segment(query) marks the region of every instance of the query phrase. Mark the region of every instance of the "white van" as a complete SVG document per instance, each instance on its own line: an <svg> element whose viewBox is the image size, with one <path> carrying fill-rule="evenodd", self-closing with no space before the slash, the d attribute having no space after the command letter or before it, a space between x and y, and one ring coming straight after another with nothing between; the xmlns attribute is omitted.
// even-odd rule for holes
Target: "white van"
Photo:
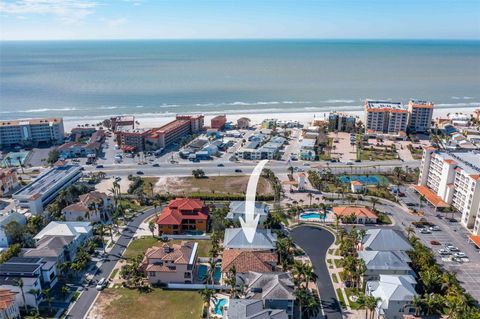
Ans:
<svg viewBox="0 0 480 319"><path fill-rule="evenodd" d="M96 289L100 291L101 290L106 286L106 282L107 283L105 278L101 278L98 282L96 286Z"/></svg>

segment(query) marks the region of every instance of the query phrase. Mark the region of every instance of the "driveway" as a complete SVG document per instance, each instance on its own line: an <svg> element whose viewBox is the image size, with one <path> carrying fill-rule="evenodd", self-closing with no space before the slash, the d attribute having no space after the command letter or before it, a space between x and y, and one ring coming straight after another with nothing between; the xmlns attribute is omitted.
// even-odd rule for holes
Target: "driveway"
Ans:
<svg viewBox="0 0 480 319"><path fill-rule="evenodd" d="M325 229L309 226L301 226L291 230L291 235L295 243L303 249L310 258L313 264L316 273L318 277L317 282L317 288L319 292L321 300L321 305L323 309L323 316L322 314L322 310L316 318L342 319L342 315L340 306L336 296L335 290L328 270L325 258L328 249L335 240L333 235Z"/></svg>
<svg viewBox="0 0 480 319"><path fill-rule="evenodd" d="M109 259L102 264L93 279L94 283L103 278L109 278L110 274L114 268L118 260L122 258L122 254L132 239L140 224L148 217L155 213L155 209L150 209L139 215L124 228L119 238L109 253ZM79 319L83 319L87 314L99 293L95 288L95 283L89 286L88 290L84 290L78 299L68 313L66 318Z"/></svg>

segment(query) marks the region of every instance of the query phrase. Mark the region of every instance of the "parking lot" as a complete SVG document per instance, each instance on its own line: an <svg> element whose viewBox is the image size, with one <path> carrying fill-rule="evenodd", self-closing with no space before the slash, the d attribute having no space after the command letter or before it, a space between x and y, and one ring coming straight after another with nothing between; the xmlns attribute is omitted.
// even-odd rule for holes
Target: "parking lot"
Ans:
<svg viewBox="0 0 480 319"><path fill-rule="evenodd" d="M441 231L433 231L428 234L421 234L419 228L415 228L415 236L419 238L426 246L431 248L437 258L437 262L447 270L456 273L457 278L464 288L476 299L480 301L480 250L475 247L469 240L469 232L458 222L449 222L450 214L442 214L435 212L434 208L424 203L421 208L416 209L424 212L424 218L428 221L438 226ZM441 256L438 252L439 249L444 248L446 243L449 243L456 247L468 257L468 261L462 263L450 260L447 256ZM410 188L401 189L407 195L401 200L407 203L419 203L418 195ZM417 221L421 218L418 216L409 215L403 216L401 224L404 229L413 221ZM432 245L430 241L437 241L442 245ZM458 221L459 217L458 212L455 216ZM399 220L401 216L393 216Z"/></svg>

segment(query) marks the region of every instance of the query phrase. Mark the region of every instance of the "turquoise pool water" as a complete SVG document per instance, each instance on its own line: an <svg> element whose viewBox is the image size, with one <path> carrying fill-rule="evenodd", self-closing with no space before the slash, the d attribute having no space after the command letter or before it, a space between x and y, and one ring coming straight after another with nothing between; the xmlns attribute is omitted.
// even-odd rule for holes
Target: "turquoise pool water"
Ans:
<svg viewBox="0 0 480 319"><path fill-rule="evenodd" d="M227 299L223 298L218 300L214 308L214 310L215 314L220 315L224 314L223 313L223 308L227 303Z"/></svg>
<svg viewBox="0 0 480 319"><path fill-rule="evenodd" d="M198 274L198 279L201 281L205 280L207 273L209 267L208 266L204 264L200 264L198 267L197 276ZM214 279L215 283L218 283L220 281L221 277L221 267L216 265L214 275Z"/></svg>
<svg viewBox="0 0 480 319"><path fill-rule="evenodd" d="M351 176L343 175L339 177L340 181L345 184L355 180L355 181L359 181L364 184L367 185L388 185L388 180L386 177L378 175L373 175L369 176L363 175L357 175Z"/></svg>
<svg viewBox="0 0 480 319"><path fill-rule="evenodd" d="M31 152L27 151L21 151L17 152L11 152L4 156L4 158L0 163L0 167L20 166L20 161L24 164L25 164L25 160L29 154Z"/></svg>
<svg viewBox="0 0 480 319"><path fill-rule="evenodd" d="M300 219L319 219L323 218L323 214L316 212L311 212L307 213L304 213L300 214Z"/></svg>

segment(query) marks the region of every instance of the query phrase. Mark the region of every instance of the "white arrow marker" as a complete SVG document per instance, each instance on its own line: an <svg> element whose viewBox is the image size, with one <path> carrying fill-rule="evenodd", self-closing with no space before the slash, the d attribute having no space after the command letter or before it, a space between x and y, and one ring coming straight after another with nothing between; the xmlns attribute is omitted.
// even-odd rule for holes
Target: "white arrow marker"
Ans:
<svg viewBox="0 0 480 319"><path fill-rule="evenodd" d="M256 191L258 182L262 171L268 160L261 160L258 164L254 169L250 177L247 187L245 203L245 220L241 217L239 218L243 232L248 242L252 243L255 235L259 220L260 215L255 215L255 209Z"/></svg>

